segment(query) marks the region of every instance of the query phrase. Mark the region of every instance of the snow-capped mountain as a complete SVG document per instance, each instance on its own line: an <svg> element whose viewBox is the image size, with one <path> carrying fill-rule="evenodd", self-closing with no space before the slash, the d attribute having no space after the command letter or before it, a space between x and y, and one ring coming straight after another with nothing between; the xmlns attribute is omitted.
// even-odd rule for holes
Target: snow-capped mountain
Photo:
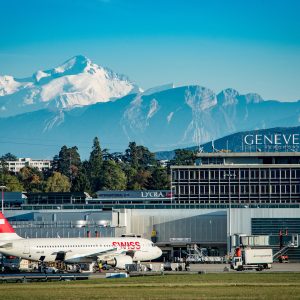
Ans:
<svg viewBox="0 0 300 300"><path fill-rule="evenodd" d="M3 128L7 139L1 137L1 153L11 152L19 156L29 156L41 157L41 153L45 156L50 157L57 153L62 145L72 146L77 145L83 157L88 157L90 150L89 146L95 136L99 137L103 148L107 148L111 151L123 151L128 145L129 140L148 147L152 151L169 150L199 145L239 131L279 127L299 126L300 120L300 101L294 102L282 102L271 100L264 100L258 95L254 93L243 95L233 89L226 89L217 94L210 89L199 86L183 86L178 88L162 89L150 94L146 93L129 94L116 101L101 102L83 107L56 111L45 109L7 118L0 118L0 128ZM17 142L23 145L20 147L16 147Z"/></svg>
<svg viewBox="0 0 300 300"><path fill-rule="evenodd" d="M42 71L38 71L28 78L18 79L8 76L0 76L0 117L6 117L47 108L52 110L69 109L76 107L91 105L100 102L107 102L124 96L131 93L141 92L139 88L125 76L117 74L110 70L93 63L89 59L84 56L79 55L70 59L58 67L48 70Z"/></svg>
<svg viewBox="0 0 300 300"><path fill-rule="evenodd" d="M85 56L75 56L58 67L48 70L35 72L30 78L18 79L8 76L0 76L0 127L5 133L0 137L1 149L0 155L10 151L19 156L32 156L41 157L41 153L46 156L50 157L57 153L60 147L65 144L81 146L78 141L84 141L85 146L81 153L86 157L90 149L85 145L98 135L103 146L113 151L123 151L131 140L148 147L153 151L167 150L198 145L239 131L277 127L300 126L300 102L282 102L264 99L256 93L240 94L236 89L226 89L217 94L210 89L196 85L176 87L172 84L167 84L148 89L144 92L126 77L94 64ZM14 144L22 144L20 151L16 151ZM55 145L48 146L49 140L54 141ZM76 137L73 141L69 141L71 136Z"/></svg>

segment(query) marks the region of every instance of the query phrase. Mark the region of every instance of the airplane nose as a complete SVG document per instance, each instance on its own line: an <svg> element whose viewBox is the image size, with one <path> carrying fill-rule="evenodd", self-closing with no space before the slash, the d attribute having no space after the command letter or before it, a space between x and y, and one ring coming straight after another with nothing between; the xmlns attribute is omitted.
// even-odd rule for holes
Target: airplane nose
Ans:
<svg viewBox="0 0 300 300"><path fill-rule="evenodd" d="M162 251L158 246L157 248L157 252L160 258L161 254L162 256Z"/></svg>

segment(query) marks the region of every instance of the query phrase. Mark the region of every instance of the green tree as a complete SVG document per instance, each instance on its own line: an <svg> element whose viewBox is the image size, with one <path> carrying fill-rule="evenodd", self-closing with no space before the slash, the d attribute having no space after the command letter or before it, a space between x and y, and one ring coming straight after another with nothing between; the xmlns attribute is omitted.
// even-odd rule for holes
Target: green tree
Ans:
<svg viewBox="0 0 300 300"><path fill-rule="evenodd" d="M155 155L149 151L147 147L141 146L137 146L135 142L130 142L128 148L125 152L124 158L125 162L129 163L133 168L138 169L146 169L157 165L157 161L155 159Z"/></svg>
<svg viewBox="0 0 300 300"><path fill-rule="evenodd" d="M174 158L170 162L171 165L193 165L195 161L196 157L194 152L190 150L182 149L177 149L176 151L175 149L175 154Z"/></svg>
<svg viewBox="0 0 300 300"><path fill-rule="evenodd" d="M103 160L113 160L117 163L119 163L119 164L123 162L124 154L121 152L119 152L109 153L107 149L104 149L103 152Z"/></svg>
<svg viewBox="0 0 300 300"><path fill-rule="evenodd" d="M46 186L45 191L48 192L69 192L71 187L71 184L68 177L58 172L54 172L52 176L49 177L46 183Z"/></svg>
<svg viewBox="0 0 300 300"><path fill-rule="evenodd" d="M84 168L81 168L78 173L72 184L71 191L74 192L86 192L90 193L91 191L90 183L87 175Z"/></svg>
<svg viewBox="0 0 300 300"><path fill-rule="evenodd" d="M150 178L148 179L147 188L151 190L161 190L170 189L170 179L167 172L167 169L163 167L158 167L153 170L153 171Z"/></svg>
<svg viewBox="0 0 300 300"><path fill-rule="evenodd" d="M88 163L89 163L88 167L88 171L87 173L89 177L92 190L95 192L100 189L100 178L103 161L103 151L102 151L98 137L95 137L93 141L93 145L92 150Z"/></svg>
<svg viewBox="0 0 300 300"><path fill-rule="evenodd" d="M100 178L103 161L103 151L101 150L100 143L98 137L94 137L92 151L90 154L89 163L89 168L88 172L91 184L92 189L94 192L100 189Z"/></svg>
<svg viewBox="0 0 300 300"><path fill-rule="evenodd" d="M127 179L127 189L130 190L140 190L147 189L148 181L151 176L151 172L148 170L138 169L138 170L131 167L127 165L124 169Z"/></svg>
<svg viewBox="0 0 300 300"><path fill-rule="evenodd" d="M18 158L14 155L10 153L7 153L3 155L0 158L0 168L1 172L8 174L9 172L7 161L16 161L17 159Z"/></svg>
<svg viewBox="0 0 300 300"><path fill-rule="evenodd" d="M23 186L20 182L16 176L8 174L3 174L5 173L1 174L1 185L2 185L6 186L7 190L7 191L12 192L20 192L24 191L24 187Z"/></svg>
<svg viewBox="0 0 300 300"><path fill-rule="evenodd" d="M54 171L59 172L59 155L55 155L53 158L52 162L51 175Z"/></svg>
<svg viewBox="0 0 300 300"><path fill-rule="evenodd" d="M108 160L103 162L102 171L100 177L100 186L102 190L122 190L126 189L126 185L127 181L125 173L123 172L121 168L115 161L111 160Z"/></svg>
<svg viewBox="0 0 300 300"><path fill-rule="evenodd" d="M28 167L23 167L20 171L17 176L18 178L22 183L24 187L27 192L39 192L43 191L45 183L43 179L43 173L36 168Z"/></svg>
<svg viewBox="0 0 300 300"><path fill-rule="evenodd" d="M142 190L147 189L148 184L148 180L149 180L151 176L151 172L148 170L139 169L135 177L133 187L134 190Z"/></svg>
<svg viewBox="0 0 300 300"><path fill-rule="evenodd" d="M129 165L130 164L124 164L123 166L123 170L126 176L127 180L127 189L130 190L134 190L135 188L135 184L136 180L137 170Z"/></svg>
<svg viewBox="0 0 300 300"><path fill-rule="evenodd" d="M3 155L0 157L0 160L9 161L17 161L17 157L13 154L11 153L7 153Z"/></svg>
<svg viewBox="0 0 300 300"><path fill-rule="evenodd" d="M152 171L158 166L154 153L151 153L147 148L143 146L139 146L134 142L130 142L128 148L125 152L123 159L125 165L123 168L128 180L127 189L133 189L138 190L147 188L148 181L151 176Z"/></svg>
<svg viewBox="0 0 300 300"><path fill-rule="evenodd" d="M139 168L138 167L138 153L137 146L135 142L130 142L128 147L125 151L125 161L130 164L131 167L135 169Z"/></svg>
<svg viewBox="0 0 300 300"><path fill-rule="evenodd" d="M77 175L78 169L79 169L81 165L81 161L80 156L78 152L78 148L75 146L68 148L67 146L63 146L60 151L58 157L56 155L54 158L54 164L53 171L57 171L66 176L72 181Z"/></svg>

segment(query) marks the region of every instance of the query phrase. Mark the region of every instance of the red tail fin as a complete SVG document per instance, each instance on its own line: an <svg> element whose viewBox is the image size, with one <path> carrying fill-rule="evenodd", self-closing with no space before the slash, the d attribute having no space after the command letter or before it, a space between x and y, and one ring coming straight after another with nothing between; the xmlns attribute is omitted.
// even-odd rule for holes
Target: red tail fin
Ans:
<svg viewBox="0 0 300 300"><path fill-rule="evenodd" d="M9 223L8 221L2 213L0 211L0 233L15 233L15 231Z"/></svg>

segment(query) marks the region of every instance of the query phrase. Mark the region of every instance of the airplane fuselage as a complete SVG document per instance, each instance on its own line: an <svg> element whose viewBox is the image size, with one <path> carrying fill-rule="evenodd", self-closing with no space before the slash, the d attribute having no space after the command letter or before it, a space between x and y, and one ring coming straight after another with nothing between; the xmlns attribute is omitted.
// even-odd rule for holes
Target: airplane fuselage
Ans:
<svg viewBox="0 0 300 300"><path fill-rule="evenodd" d="M142 238L134 238L124 237L122 238L51 238L23 239L11 240L5 248L1 248L0 252L6 255L11 255L34 261L39 261L50 262L58 260L63 256L63 260L66 262L74 263L95 261L95 257L104 257L102 258L128 253L132 253L132 261L146 261L155 259L161 256L161 250L150 241Z"/></svg>

